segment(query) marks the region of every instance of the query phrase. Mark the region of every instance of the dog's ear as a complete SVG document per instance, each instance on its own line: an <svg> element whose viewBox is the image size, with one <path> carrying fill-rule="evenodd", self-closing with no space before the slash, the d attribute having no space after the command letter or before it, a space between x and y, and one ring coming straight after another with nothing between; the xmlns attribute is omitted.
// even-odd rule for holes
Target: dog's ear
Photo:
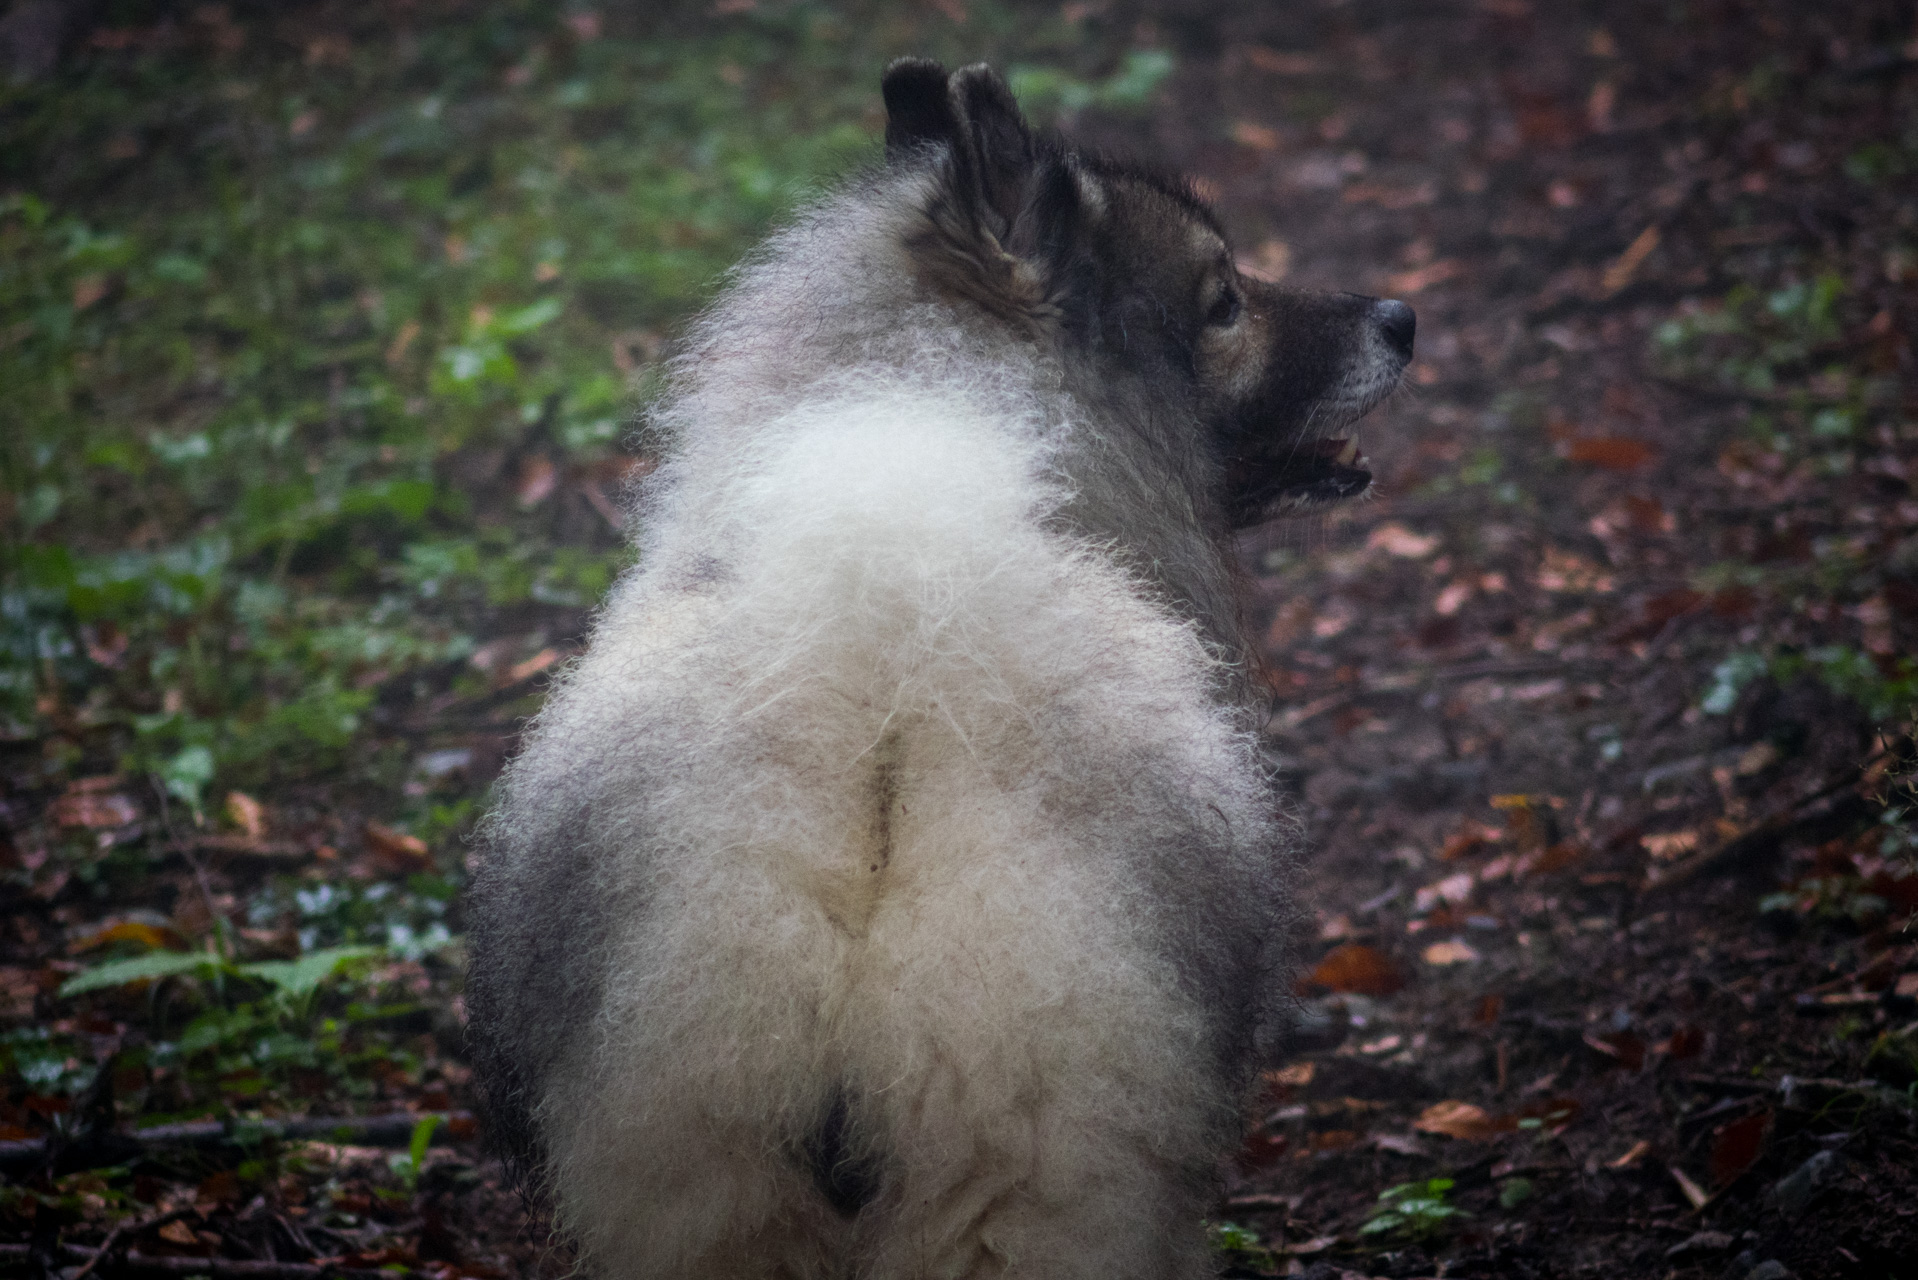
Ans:
<svg viewBox="0 0 1918 1280"><path fill-rule="evenodd" d="M888 116L885 138L888 160L895 162L931 145L947 148L950 180L957 203L995 237L1004 238L1019 214L1034 161L1033 137L1008 86L987 64L975 64L948 75L938 62L903 57L890 65L881 83Z"/></svg>
<svg viewBox="0 0 1918 1280"><path fill-rule="evenodd" d="M948 74L937 62L903 58L889 67L882 84L888 115L886 146L889 163L911 163L931 151L937 154L939 183L927 208L927 233L911 240L922 272L946 294L968 297L1009 318L1043 327L1060 319L1065 295L1072 291L1072 240L1082 206L1079 185L1069 158L1059 148L1036 141L1004 80L982 63Z"/></svg>

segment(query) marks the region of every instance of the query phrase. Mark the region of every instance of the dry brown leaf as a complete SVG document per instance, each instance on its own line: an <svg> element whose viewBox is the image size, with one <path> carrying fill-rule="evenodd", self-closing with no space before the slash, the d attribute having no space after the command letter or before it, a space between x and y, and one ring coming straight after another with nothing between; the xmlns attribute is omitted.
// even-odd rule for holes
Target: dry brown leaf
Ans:
<svg viewBox="0 0 1918 1280"><path fill-rule="evenodd" d="M1465 266L1455 259L1443 259L1415 269L1391 275L1386 278L1386 290L1393 294L1415 294L1435 285L1465 275Z"/></svg>
<svg viewBox="0 0 1918 1280"><path fill-rule="evenodd" d="M507 672L510 682L517 683L546 670L561 660L561 655L558 650L550 647L543 649L531 657L511 667Z"/></svg>
<svg viewBox="0 0 1918 1280"><path fill-rule="evenodd" d="M1367 539L1366 546L1368 550L1382 550L1393 556L1403 558L1422 558L1429 555L1439 546L1440 540L1437 535L1419 535L1397 522L1388 522L1373 530Z"/></svg>
<svg viewBox="0 0 1918 1280"><path fill-rule="evenodd" d="M552 460L542 455L534 454L522 460L515 488L515 498L522 508L533 508L551 494L557 483L558 473Z"/></svg>
<svg viewBox="0 0 1918 1280"><path fill-rule="evenodd" d="M1722 1188L1734 1181L1755 1163L1761 1154L1773 1117L1770 1109L1763 1109L1728 1123L1715 1134L1710 1155L1710 1173L1715 1186Z"/></svg>
<svg viewBox="0 0 1918 1280"><path fill-rule="evenodd" d="M1702 834L1696 828L1674 832L1648 834L1640 837L1639 843L1653 858L1663 861L1674 860L1699 849Z"/></svg>
<svg viewBox="0 0 1918 1280"><path fill-rule="evenodd" d="M363 829L363 835L368 847L378 861L392 870L409 871L427 869L431 864L431 856L427 844L418 837L405 833L375 822L368 822Z"/></svg>
<svg viewBox="0 0 1918 1280"><path fill-rule="evenodd" d="M1378 997L1390 995L1405 987L1406 979L1390 956L1374 948L1360 944L1346 944L1332 949L1310 972L1307 981L1340 992Z"/></svg>
<svg viewBox="0 0 1918 1280"><path fill-rule="evenodd" d="M1480 953L1462 940L1455 939L1433 944L1424 949L1421 956L1425 963L1435 966L1447 966L1463 963L1475 963L1481 959Z"/></svg>
<svg viewBox="0 0 1918 1280"><path fill-rule="evenodd" d="M1308 1061L1265 1072L1263 1078L1270 1085L1283 1088L1292 1088L1303 1087L1310 1084L1316 1074L1316 1065L1312 1062Z"/></svg>
<svg viewBox="0 0 1918 1280"><path fill-rule="evenodd" d="M1653 1149L1650 1141L1641 1139L1637 1141L1622 1155L1606 1164L1607 1168L1615 1170L1627 1169L1635 1166Z"/></svg>
<svg viewBox="0 0 1918 1280"><path fill-rule="evenodd" d="M184 949L189 945L187 939L171 927L133 920L105 924L93 931L76 938L69 946L69 951L75 954L117 942L134 942L153 950Z"/></svg>
<svg viewBox="0 0 1918 1280"><path fill-rule="evenodd" d="M249 839L258 840L263 837L265 830L265 808L260 802L245 793L235 790L228 793L225 803L225 815Z"/></svg>
<svg viewBox="0 0 1918 1280"><path fill-rule="evenodd" d="M1657 225L1653 224L1646 227L1614 262L1607 267L1601 279L1601 288L1606 295L1617 293L1630 283L1646 259L1659 246L1661 234Z"/></svg>
<svg viewBox="0 0 1918 1280"><path fill-rule="evenodd" d="M1507 1116L1494 1116L1480 1107L1460 1100L1450 1099L1433 1104L1425 1109L1413 1123L1414 1130L1473 1141L1485 1141L1516 1129L1516 1120Z"/></svg>
<svg viewBox="0 0 1918 1280"><path fill-rule="evenodd" d="M1277 149L1281 143L1281 137L1275 129L1246 120L1234 121L1230 131L1231 138L1240 144L1261 151L1269 151Z"/></svg>
<svg viewBox="0 0 1918 1280"><path fill-rule="evenodd" d="M1651 462L1656 456L1656 449L1646 442L1630 437L1604 436L1575 438L1565 443L1564 456L1570 461L1624 471L1634 470Z"/></svg>
<svg viewBox="0 0 1918 1280"><path fill-rule="evenodd" d="M142 817L139 807L127 794L109 790L124 781L117 775L105 775L76 780L51 806L48 815L55 824L62 827L117 828L136 822Z"/></svg>

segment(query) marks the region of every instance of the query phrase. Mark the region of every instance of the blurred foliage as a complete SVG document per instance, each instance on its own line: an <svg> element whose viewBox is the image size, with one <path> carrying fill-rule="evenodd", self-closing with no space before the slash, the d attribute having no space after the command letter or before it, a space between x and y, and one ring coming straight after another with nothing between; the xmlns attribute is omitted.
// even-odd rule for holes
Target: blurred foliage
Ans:
<svg viewBox="0 0 1918 1280"><path fill-rule="evenodd" d="M1039 119L1147 106L1174 64L1098 16L972 3L962 17L876 4L797 3L600 10L519 1L418 3L390 12L309 4L240 8L116 0L54 77L0 85L0 528L0 725L13 785L54 803L26 861L0 859L7 890L118 910L150 894L191 833L273 814L300 854L222 897L191 883L156 924L122 925L45 993L69 1008L138 1028L112 1067L144 1081L122 1100L151 1115L237 1107L352 1106L420 1077L426 989L457 974L457 838L481 811L484 777L462 732L506 735L628 558L617 503L644 445L634 430L674 331L775 219L831 179L878 161L880 72L903 52L1007 66ZM92 1083L86 1032L68 1022L12 1032L0 1049L0 1072L31 1114L53 1124ZM330 849L371 814L396 824L351 859Z"/></svg>
<svg viewBox="0 0 1918 1280"><path fill-rule="evenodd" d="M1141 106L1172 68L1169 54L1106 47L1060 17L975 5L965 30L877 6L773 5L698 23L668 9L621 24L589 11L510 3L444 7L354 39L298 7L242 27L218 7L145 28L137 4L57 83L7 88L0 168L0 371L11 421L0 442L6 535L0 555L0 729L19 739L78 722L132 771L151 774L195 812L214 783L254 786L387 763L358 749L381 702L402 701L412 681L451 682L504 611L592 606L626 558L615 531L572 498L580 483L617 498L622 442L649 387L664 333L704 299L738 255L814 182L873 159L879 70L905 49L967 62L988 51L1073 52L1078 61L1022 62L1017 77L1036 109Z"/></svg>

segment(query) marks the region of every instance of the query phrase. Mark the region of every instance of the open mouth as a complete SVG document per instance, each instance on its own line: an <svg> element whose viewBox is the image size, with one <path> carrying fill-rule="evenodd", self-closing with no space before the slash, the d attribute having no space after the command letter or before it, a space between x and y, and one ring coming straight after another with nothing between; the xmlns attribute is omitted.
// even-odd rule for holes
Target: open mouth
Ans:
<svg viewBox="0 0 1918 1280"><path fill-rule="evenodd" d="M1327 437L1300 444L1292 457L1279 469L1268 509L1275 514L1300 511L1327 505L1361 495L1370 487L1373 477L1355 434L1349 437Z"/></svg>

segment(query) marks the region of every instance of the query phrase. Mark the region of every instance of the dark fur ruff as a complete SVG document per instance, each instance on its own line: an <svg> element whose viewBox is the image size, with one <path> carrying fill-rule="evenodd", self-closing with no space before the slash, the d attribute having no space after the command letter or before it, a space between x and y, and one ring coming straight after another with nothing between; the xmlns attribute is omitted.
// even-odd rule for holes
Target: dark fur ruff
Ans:
<svg viewBox="0 0 1918 1280"><path fill-rule="evenodd" d="M1035 136L991 71L905 60L887 72L887 168L823 200L753 257L696 329L654 426L666 459L638 499L640 562L608 599L588 653L560 682L503 784L473 895L467 1010L492 1131L595 1273L607 1277L1197 1277L1209 1271L1198 1219L1236 1132L1239 1095L1282 1027L1291 832L1262 767L1235 597L1234 529L1361 490L1369 478L1335 434L1388 392L1410 352L1409 309L1359 298L1280 291L1238 277L1216 221L1182 185Z"/></svg>

